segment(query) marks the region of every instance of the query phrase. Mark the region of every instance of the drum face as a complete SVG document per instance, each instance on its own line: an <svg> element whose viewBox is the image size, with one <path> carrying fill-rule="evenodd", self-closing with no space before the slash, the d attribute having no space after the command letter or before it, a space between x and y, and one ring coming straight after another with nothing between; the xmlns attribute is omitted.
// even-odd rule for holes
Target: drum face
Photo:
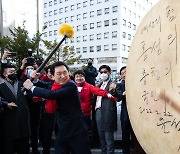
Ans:
<svg viewBox="0 0 180 154"><path fill-rule="evenodd" d="M128 60L126 76L126 83L127 105L131 123L136 136L146 153L151 154L173 154L180 153L180 112L171 107L168 103L158 97L157 92L160 88L166 94L167 94L180 105L180 0L161 0L152 8L144 18L138 28L132 44Z"/></svg>

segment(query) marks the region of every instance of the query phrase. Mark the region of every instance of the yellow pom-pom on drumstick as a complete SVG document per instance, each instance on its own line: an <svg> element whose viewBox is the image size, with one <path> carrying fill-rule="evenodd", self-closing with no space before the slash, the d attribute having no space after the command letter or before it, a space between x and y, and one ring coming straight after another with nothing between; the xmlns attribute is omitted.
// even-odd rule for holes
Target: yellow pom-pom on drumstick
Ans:
<svg viewBox="0 0 180 154"><path fill-rule="evenodd" d="M59 30L59 33L62 35L66 36L70 39L72 39L74 35L74 31L73 27L65 23L63 24L62 24Z"/></svg>

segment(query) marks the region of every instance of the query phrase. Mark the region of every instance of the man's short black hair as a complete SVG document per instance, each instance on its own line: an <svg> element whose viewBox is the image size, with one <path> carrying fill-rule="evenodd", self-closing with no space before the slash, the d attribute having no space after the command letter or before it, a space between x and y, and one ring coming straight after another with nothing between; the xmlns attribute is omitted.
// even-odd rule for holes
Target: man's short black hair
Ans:
<svg viewBox="0 0 180 154"><path fill-rule="evenodd" d="M88 58L88 60L92 60L93 62L93 58Z"/></svg>
<svg viewBox="0 0 180 154"><path fill-rule="evenodd" d="M60 61L53 63L51 66L51 67L50 71L52 75L54 75L55 69L56 67L61 66L65 66L68 71L69 71L69 67L63 62L61 61Z"/></svg>
<svg viewBox="0 0 180 154"><path fill-rule="evenodd" d="M74 73L73 75L75 79L75 75L79 74L84 76L85 78L85 74L84 71L80 70L78 70L75 72Z"/></svg>
<svg viewBox="0 0 180 154"><path fill-rule="evenodd" d="M101 65L99 69L99 73L101 69L105 68L110 72L111 72L111 68L107 65Z"/></svg>
<svg viewBox="0 0 180 154"><path fill-rule="evenodd" d="M120 70L120 76L122 71L122 70L126 69L126 66L123 66Z"/></svg>
<svg viewBox="0 0 180 154"><path fill-rule="evenodd" d="M15 68L16 70L16 66L11 64L9 64L5 66L4 69L11 68Z"/></svg>

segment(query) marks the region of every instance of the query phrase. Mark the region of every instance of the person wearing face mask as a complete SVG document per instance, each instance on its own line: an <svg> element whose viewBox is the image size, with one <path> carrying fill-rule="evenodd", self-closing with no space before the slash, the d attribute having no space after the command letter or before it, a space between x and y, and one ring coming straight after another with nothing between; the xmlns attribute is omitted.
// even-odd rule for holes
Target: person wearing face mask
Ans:
<svg viewBox="0 0 180 154"><path fill-rule="evenodd" d="M117 113L116 102L107 98L98 96L96 100L95 109L95 115L98 133L101 146L101 149L102 153L107 154L105 153L110 154L114 153L114 131L118 130L117 129ZM122 97L122 94L120 90L116 85L116 84L112 82L110 78L111 74L111 68L107 65L102 65L101 67L100 65L99 72L100 72L102 81L99 86L100 88L105 90L112 95L119 99Z"/></svg>
<svg viewBox="0 0 180 154"><path fill-rule="evenodd" d="M32 148L32 153L34 154L38 154L40 153L38 149L39 132L40 123L41 107L42 102L42 98L38 97L32 96L32 94L28 92L27 98L28 102L30 117L30 122L31 134L30 139L31 143L30 145ZM26 63L26 66L24 72L22 76L22 80L24 81L28 79L30 79L30 75L34 70L34 63Z"/></svg>
<svg viewBox="0 0 180 154"><path fill-rule="evenodd" d="M84 71L85 73L85 78L86 82L90 84L95 85L96 78L98 74L97 69L92 65L93 63L93 59L91 58L89 58L87 62L88 64L85 69Z"/></svg>
<svg viewBox="0 0 180 154"><path fill-rule="evenodd" d="M10 65L7 65L3 73L5 78L3 82L0 85L0 96L2 97L9 103L13 102L15 106L11 108L4 108L3 112L1 114L1 127L3 130L4 145L3 152L5 154L11 154L15 153L22 154L28 154L29 152L29 146L30 126L30 118L29 114L27 98L21 90L21 88L23 85L23 83L17 79L17 74L14 66Z"/></svg>

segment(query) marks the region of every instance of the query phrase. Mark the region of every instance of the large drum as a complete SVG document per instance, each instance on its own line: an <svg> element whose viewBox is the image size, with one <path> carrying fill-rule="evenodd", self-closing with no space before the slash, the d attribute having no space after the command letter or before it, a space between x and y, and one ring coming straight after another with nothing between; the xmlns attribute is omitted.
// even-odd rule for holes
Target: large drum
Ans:
<svg viewBox="0 0 180 154"><path fill-rule="evenodd" d="M180 106L180 0L161 0L154 6L144 18L139 26L136 34L134 38L128 60L126 78L126 85L127 105L131 123L136 136L146 153L151 154L180 154L180 112L179 108L174 108L171 104L171 98L176 105L176 106ZM169 100L159 97L159 90L166 96L168 96Z"/></svg>

